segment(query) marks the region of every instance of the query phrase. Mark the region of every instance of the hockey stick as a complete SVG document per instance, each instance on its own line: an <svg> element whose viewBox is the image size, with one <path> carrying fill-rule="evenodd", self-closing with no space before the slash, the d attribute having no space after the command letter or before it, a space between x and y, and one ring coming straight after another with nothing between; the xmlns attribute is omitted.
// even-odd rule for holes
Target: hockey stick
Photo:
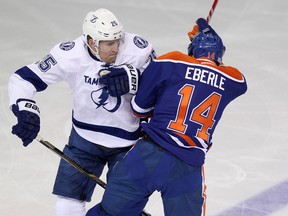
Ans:
<svg viewBox="0 0 288 216"><path fill-rule="evenodd" d="M96 176L84 168L82 167L76 162L68 156L64 154L64 153L49 142L45 140L40 136L38 135L36 138L37 142L38 141L46 147L55 153L67 162L72 166L82 173L86 175L90 178L97 182L101 187L105 189L106 187L106 183L104 182Z"/></svg>
<svg viewBox="0 0 288 216"><path fill-rule="evenodd" d="M218 3L218 0L214 0L212 7L209 12L209 15L207 16L207 20L208 24L211 19L215 9Z"/></svg>
<svg viewBox="0 0 288 216"><path fill-rule="evenodd" d="M188 32L188 36L189 36L191 42L193 41L195 37L199 34L198 27L197 25L194 25L193 30L190 32ZM218 3L218 0L214 0L214 1L208 15L206 19L207 23L208 21L208 24L211 19L216 7Z"/></svg>
<svg viewBox="0 0 288 216"><path fill-rule="evenodd" d="M82 173L86 175L93 180L103 188L105 189L106 187L106 183L100 179L100 178L90 172L84 168L75 161L68 156L66 155L60 150L48 141L43 139L40 135L37 135L36 140L55 153L72 166ZM143 210L141 213L141 216L151 216L151 215Z"/></svg>

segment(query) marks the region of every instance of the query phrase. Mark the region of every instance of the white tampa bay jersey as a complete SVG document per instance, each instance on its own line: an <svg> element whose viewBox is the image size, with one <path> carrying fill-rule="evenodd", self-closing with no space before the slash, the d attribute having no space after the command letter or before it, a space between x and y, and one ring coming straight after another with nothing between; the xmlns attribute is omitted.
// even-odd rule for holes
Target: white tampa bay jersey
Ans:
<svg viewBox="0 0 288 216"><path fill-rule="evenodd" d="M10 106L16 102L20 98L33 99L35 93L45 90L51 84L63 81L67 82L72 92L73 102L73 113L72 118L73 126L80 136L87 140L100 145L108 147L124 147L132 145L139 137L139 118L134 117L131 113L130 101L132 94L127 94L120 97L113 97L109 96L103 85L99 84L98 79L98 72L105 63L97 59L89 53L83 37L82 36L73 41L62 43L53 47L49 54L42 59L32 64L26 65L15 72L11 77L9 83L9 88ZM141 37L134 34L125 33L121 41L115 65L126 63L132 64L142 72L147 67L151 60L155 58L155 54L151 44Z"/></svg>

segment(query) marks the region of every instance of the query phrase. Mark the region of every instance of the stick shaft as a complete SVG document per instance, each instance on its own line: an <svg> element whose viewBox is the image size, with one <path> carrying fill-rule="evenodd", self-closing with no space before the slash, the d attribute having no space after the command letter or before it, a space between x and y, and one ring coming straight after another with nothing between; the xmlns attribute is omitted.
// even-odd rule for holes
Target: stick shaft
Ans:
<svg viewBox="0 0 288 216"><path fill-rule="evenodd" d="M42 137L38 135L36 138L37 142L38 141L53 152L59 156L64 160L70 164L72 166L82 173L86 175L93 180L103 188L105 189L107 184L95 175L90 172L84 168L75 161L68 156L66 155L60 150L48 141L43 139ZM141 216L149 216L151 215L143 210L141 213Z"/></svg>
<svg viewBox="0 0 288 216"><path fill-rule="evenodd" d="M86 175L90 178L97 182L101 187L105 189L106 187L106 183L104 182L96 176L84 168L68 156L66 155L60 150L53 145L48 141L45 140L38 135L36 139L42 144L49 149L55 153L72 166L82 173Z"/></svg>
<svg viewBox="0 0 288 216"><path fill-rule="evenodd" d="M208 24L211 19L216 7L218 3L218 0L214 0L212 7L209 12L209 16L208 14L206 21L207 19Z"/></svg>

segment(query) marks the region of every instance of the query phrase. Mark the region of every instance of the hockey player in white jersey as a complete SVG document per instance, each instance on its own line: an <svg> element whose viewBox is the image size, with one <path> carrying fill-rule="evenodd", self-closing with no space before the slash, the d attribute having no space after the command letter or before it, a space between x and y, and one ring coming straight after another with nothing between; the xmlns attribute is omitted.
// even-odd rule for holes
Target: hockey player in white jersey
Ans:
<svg viewBox="0 0 288 216"><path fill-rule="evenodd" d="M155 56L152 46L148 41L137 35L129 33L123 31L123 27L113 13L105 9L99 9L94 12L89 12L83 21L83 35L75 40L58 44L51 49L50 53L40 60L19 69L10 77L9 88L10 107L17 118L17 124L12 127L12 133L18 136L22 141L24 146L29 145L36 137L40 129L40 111L34 99L35 93L43 91L51 84L62 81L66 81L71 89L73 100L72 128L68 143L64 149L64 153L98 177L107 163L109 169L107 174L108 180L113 166L119 159L123 157L140 136L139 119L131 115L130 99L137 90L139 76ZM81 216L86 214L85 205L86 201L90 201L96 183L75 169L66 162L61 160L52 193L58 196L56 206L56 216ZM114 75L106 74L107 70L113 64Z"/></svg>

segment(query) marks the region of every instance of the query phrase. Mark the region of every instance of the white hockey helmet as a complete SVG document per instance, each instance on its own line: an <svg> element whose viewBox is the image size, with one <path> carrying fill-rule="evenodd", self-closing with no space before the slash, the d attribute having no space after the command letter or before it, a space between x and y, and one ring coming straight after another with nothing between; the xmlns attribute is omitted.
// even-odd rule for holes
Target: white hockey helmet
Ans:
<svg viewBox="0 0 288 216"><path fill-rule="evenodd" d="M85 39L86 44L87 42L87 36L89 35L94 41L97 50L98 48L100 40L101 41L107 41L119 39L123 36L124 32L123 31L123 26L112 12L106 9L99 9L94 12L89 12L86 16L83 23L83 32Z"/></svg>

